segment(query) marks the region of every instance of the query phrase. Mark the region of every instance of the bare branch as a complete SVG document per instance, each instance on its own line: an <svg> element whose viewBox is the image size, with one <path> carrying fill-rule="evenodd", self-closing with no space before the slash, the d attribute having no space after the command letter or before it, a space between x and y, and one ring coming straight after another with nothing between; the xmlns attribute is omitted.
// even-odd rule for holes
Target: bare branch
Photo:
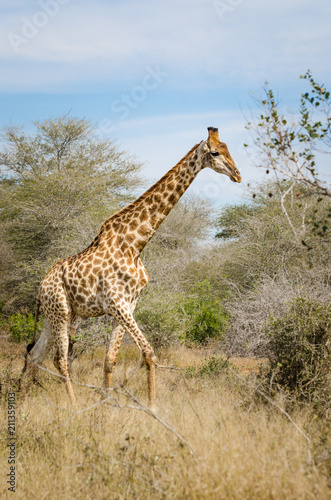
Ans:
<svg viewBox="0 0 331 500"><path fill-rule="evenodd" d="M144 412L155 419L176 436L183 444L187 446L192 456L197 459L195 450L192 447L183 436L176 431L165 419L141 403L136 396L135 396L125 387L115 387L106 390L100 387L88 384L84 384L73 380L71 382L82 387L93 389L106 396L99 401L91 405L80 410L75 411L69 418L57 425L63 425L80 414L84 413L107 403L112 403L112 406L123 409L124 408L132 409ZM112 394L108 395L109 391L115 394L123 395L135 403L135 406L129 404L123 405L116 401ZM39 368L48 373L64 380L68 380L68 378L39 365L35 365ZM48 423L49 426L54 420Z"/></svg>

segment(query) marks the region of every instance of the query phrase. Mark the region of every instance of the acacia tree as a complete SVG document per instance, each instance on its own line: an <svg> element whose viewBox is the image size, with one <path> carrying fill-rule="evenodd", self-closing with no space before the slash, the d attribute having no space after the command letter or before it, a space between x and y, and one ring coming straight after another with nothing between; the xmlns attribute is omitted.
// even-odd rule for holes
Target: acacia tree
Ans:
<svg viewBox="0 0 331 500"><path fill-rule="evenodd" d="M288 118L279 110L279 102L266 82L263 99L254 99L261 111L257 117L247 122L246 128L250 131L254 149L258 152L256 165L265 169L267 173L273 172L281 194L280 199L281 206L295 237L299 242L301 234L295 228L289 216L285 206L285 199L290 196L300 199L303 210L305 209L304 198L314 196L317 201L331 198L331 183L321 176L318 171L318 163L323 155L331 154L331 104L330 93L326 88L315 81L310 71L299 78L301 78L309 82L311 90L302 94L300 102L299 112L296 118ZM322 217L317 217L318 208L309 217L314 229L319 236L324 236L329 228L328 219L331 215L330 203L326 208ZM303 212L303 221L306 219ZM288 181L284 183L284 179Z"/></svg>
<svg viewBox="0 0 331 500"><path fill-rule="evenodd" d="M41 277L55 260L80 251L90 243L103 220L132 200L136 190L142 183L139 173L142 166L110 140L101 140L95 137L93 125L86 120L66 116L35 123L35 132L29 136L22 128L8 127L3 130L2 137L3 148L0 154L1 173L0 182L0 217L7 255L9 246L11 250L7 263L2 265L2 295L6 292L6 299L16 297L18 304L30 304L36 287Z"/></svg>

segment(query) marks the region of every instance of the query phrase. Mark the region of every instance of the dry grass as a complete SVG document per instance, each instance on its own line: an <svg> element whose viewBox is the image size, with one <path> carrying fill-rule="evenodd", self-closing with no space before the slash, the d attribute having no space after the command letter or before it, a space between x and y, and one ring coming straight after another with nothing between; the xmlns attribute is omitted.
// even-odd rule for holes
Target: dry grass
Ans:
<svg viewBox="0 0 331 500"><path fill-rule="evenodd" d="M171 432L145 412L111 406L99 405L86 412L78 412L101 399L94 391L83 387L74 387L79 403L74 411L68 404L63 384L44 371L39 377L44 389L35 386L26 399L18 402L16 411L18 444L17 449L18 468L16 497L27 499L109 499L177 499L315 499L330 498L325 471L325 462L308 464L306 442L285 417L266 404L256 403L249 390L227 376L213 378L199 377L183 378L182 372L165 370L157 372L157 397L158 413L170 423L189 443L195 451L195 455ZM103 353L97 349L93 357L86 355L73 364L73 377L80 382L99 385L102 378ZM142 402L146 401L146 370L137 368L139 356L131 346L125 346L127 386ZM200 362L209 354L191 349L180 349L163 353L161 363L175 363L183 368ZM322 433L317 434L321 424L307 408L292 415L298 425L315 437L317 447ZM2 441L1 479L7 474L6 443ZM2 435L6 435L6 404L4 383L1 425ZM15 377L23 363L21 359L14 362L6 377ZM114 380L114 386L123 380L123 367L119 361ZM10 497L2 480L0 492L1 499ZM3 373L11 352L8 348L2 362ZM244 363L243 372L256 367L252 361ZM118 402L123 405L132 403L119 394ZM46 365L53 371L51 362Z"/></svg>

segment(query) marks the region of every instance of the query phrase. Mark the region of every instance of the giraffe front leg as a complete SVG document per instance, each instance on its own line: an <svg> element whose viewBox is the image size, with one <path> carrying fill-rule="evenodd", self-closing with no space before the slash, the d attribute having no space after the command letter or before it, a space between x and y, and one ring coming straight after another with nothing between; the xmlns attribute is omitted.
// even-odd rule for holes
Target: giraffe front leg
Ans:
<svg viewBox="0 0 331 500"><path fill-rule="evenodd" d="M155 399L156 395L155 384L155 371L156 357L152 348L150 352L143 353L143 357L146 365L147 373L148 395L148 402L149 406L153 411L155 408Z"/></svg>
<svg viewBox="0 0 331 500"><path fill-rule="evenodd" d="M148 396L148 403L150 408L154 408L155 400L155 369L156 357L154 353L154 350L140 330L132 314L132 305L119 301L116 301L116 305L111 307L111 313L129 334L134 341L141 350L147 370Z"/></svg>
<svg viewBox="0 0 331 500"><path fill-rule="evenodd" d="M103 386L105 390L110 389L112 374L113 367L115 366L117 357L125 330L123 326L115 318L113 325L113 327L109 346L107 349L104 366L104 381Z"/></svg>

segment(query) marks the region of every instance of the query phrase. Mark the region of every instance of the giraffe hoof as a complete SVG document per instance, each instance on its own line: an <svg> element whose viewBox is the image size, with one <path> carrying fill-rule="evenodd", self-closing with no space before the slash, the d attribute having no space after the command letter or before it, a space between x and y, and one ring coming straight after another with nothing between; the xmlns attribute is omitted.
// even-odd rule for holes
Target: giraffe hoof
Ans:
<svg viewBox="0 0 331 500"><path fill-rule="evenodd" d="M149 352L144 355L144 359L145 363L149 364L153 364L156 365L157 361L157 359L154 353L155 352Z"/></svg>

